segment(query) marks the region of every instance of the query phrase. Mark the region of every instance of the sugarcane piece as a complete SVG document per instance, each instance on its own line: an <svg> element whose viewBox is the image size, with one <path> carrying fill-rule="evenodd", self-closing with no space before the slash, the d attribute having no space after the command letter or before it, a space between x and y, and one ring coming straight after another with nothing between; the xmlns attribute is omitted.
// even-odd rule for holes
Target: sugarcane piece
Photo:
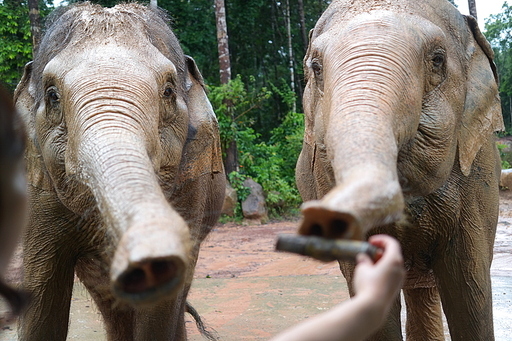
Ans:
<svg viewBox="0 0 512 341"><path fill-rule="evenodd" d="M276 246L276 250L294 253L311 257L324 262L328 262L338 260L342 260L355 261L357 254L362 253L366 253L375 262L381 257L382 253L381 249L367 242L350 240L330 239L314 236L307 236L286 234L278 235Z"/></svg>

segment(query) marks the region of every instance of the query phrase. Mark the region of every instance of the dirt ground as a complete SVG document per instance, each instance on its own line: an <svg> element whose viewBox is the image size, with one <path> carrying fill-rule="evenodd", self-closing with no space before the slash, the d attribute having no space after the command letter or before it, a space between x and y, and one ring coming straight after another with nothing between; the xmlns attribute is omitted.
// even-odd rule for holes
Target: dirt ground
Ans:
<svg viewBox="0 0 512 341"><path fill-rule="evenodd" d="M305 257L275 252L274 247L277 235L281 233L295 233L298 221L285 221L258 225L219 224L204 243L201 251L189 300L202 316L210 330L215 330L220 340L228 341L249 340L267 340L280 331L296 323L321 312L348 298L347 288L336 263L322 263ZM500 204L500 219L495 247L495 254L492 268L496 341L510 340L512 325L512 192L502 192ZM77 281L74 286L68 340L106 340L100 315L83 286ZM5 321L5 306L0 301L0 341L16 340L15 321ZM20 251L13 260L7 279L13 282L20 281ZM190 341L204 340L199 334L192 319L187 316L187 327Z"/></svg>

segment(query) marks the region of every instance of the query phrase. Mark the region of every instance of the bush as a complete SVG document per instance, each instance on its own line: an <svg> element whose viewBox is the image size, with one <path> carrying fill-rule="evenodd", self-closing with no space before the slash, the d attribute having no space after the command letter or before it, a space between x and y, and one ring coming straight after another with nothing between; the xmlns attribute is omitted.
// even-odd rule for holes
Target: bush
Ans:
<svg viewBox="0 0 512 341"><path fill-rule="evenodd" d="M210 87L209 97L218 116L221 132L221 143L224 151L232 137L237 141L239 156L239 171L230 173L228 177L232 186L237 192L240 203L248 196L241 183L248 177L262 185L266 198L266 204L271 218L289 214L296 214L301 201L295 182L295 167L302 145L302 139L304 128L304 114L292 112L287 113L281 123L271 131L269 141L264 141L259 133L252 128L254 121L251 116L251 110L255 108L270 96L271 92L265 88L259 89L247 89L241 78L237 77L228 84L218 87ZM286 99L291 97L291 91L283 85L279 88L272 86L274 92ZM231 109L225 104L230 103ZM236 210L241 214L240 210Z"/></svg>
<svg viewBox="0 0 512 341"><path fill-rule="evenodd" d="M506 155L508 154L503 151L508 147L506 144L502 144L498 143L496 144L499 151L501 161L502 169L507 169L511 168L511 166L508 160L510 156L511 155Z"/></svg>

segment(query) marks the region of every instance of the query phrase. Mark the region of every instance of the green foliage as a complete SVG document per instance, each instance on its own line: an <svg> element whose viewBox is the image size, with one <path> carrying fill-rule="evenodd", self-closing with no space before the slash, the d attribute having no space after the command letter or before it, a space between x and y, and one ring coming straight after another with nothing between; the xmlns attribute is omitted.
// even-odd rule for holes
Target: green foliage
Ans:
<svg viewBox="0 0 512 341"><path fill-rule="evenodd" d="M303 115L298 113L289 112L286 116L284 121L276 128L272 130L271 137L268 142L261 142L253 144L245 143L245 148L240 148L240 162L246 175L251 177L257 182L261 184L266 195L266 203L271 216L281 215L298 210L301 199L295 184L295 167L302 144L303 124Z"/></svg>
<svg viewBox="0 0 512 341"><path fill-rule="evenodd" d="M502 8L502 12L487 19L485 25L485 35L493 48L495 55L495 61L498 71L500 82L500 95L502 102L502 110L507 131L512 128L512 40L512 7L505 2Z"/></svg>
<svg viewBox="0 0 512 341"><path fill-rule="evenodd" d="M12 91L20 79L23 72L24 65L32 59L32 42L27 1L4 0L0 5L0 83L4 84ZM53 9L53 1L39 1L40 14L44 17Z"/></svg>
<svg viewBox="0 0 512 341"><path fill-rule="evenodd" d="M301 149L304 126L303 114L288 112L280 123L270 131L270 138L266 141L253 128L253 109L257 107L272 94L266 89L247 89L241 78L237 77L228 84L217 87L210 87L209 97L217 113L221 130L221 143L225 149L231 138L235 138L237 142L239 151L240 171L231 173L229 179L232 186L236 189L241 203L249 194L242 184L248 176L262 185L266 198L267 207L271 216L275 216L295 212L301 201L300 196L296 187L294 171L296 162ZM274 92L288 100L295 95L285 86L279 87L272 86ZM232 103L231 107L225 103ZM232 116L235 120L229 120Z"/></svg>
<svg viewBox="0 0 512 341"><path fill-rule="evenodd" d="M210 86L208 96L216 112L218 118L221 134L221 140L223 152L227 149L229 143L233 140L239 141L243 144L246 140L252 143L251 138L257 135L251 127L254 121L250 114L254 109L259 107L270 96L270 92L265 88L257 88L253 86L254 78L250 77L251 83L246 87L239 75L227 84L216 87Z"/></svg>
<svg viewBox="0 0 512 341"><path fill-rule="evenodd" d="M7 3L1 3L0 8L0 81L5 84L12 90L13 90L20 78L24 65L31 60L32 56L31 36L28 12L28 7L26 4L14 5L10 5Z"/></svg>
<svg viewBox="0 0 512 341"><path fill-rule="evenodd" d="M512 167L509 161L508 160L510 156L504 151L508 146L506 144L502 144L498 143L496 144L499 151L501 161L502 169L507 169L512 168Z"/></svg>

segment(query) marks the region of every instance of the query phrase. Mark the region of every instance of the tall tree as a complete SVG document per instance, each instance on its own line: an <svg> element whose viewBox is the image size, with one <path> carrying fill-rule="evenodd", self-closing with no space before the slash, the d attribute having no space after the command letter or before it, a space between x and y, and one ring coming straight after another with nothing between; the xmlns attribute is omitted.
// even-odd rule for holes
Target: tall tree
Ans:
<svg viewBox="0 0 512 341"><path fill-rule="evenodd" d="M477 19L477 13L476 4L476 0L468 0L468 6L470 15Z"/></svg>
<svg viewBox="0 0 512 341"><path fill-rule="evenodd" d="M304 5L303 0L298 0L298 4L299 20L300 27L302 40L304 47L303 51L306 52L308 43L308 36L306 32L306 23L304 9Z"/></svg>
<svg viewBox="0 0 512 341"><path fill-rule="evenodd" d="M289 0L285 0L285 21L287 30L288 50L289 67L290 73L290 89L295 92L295 76L294 57L292 41L291 24L290 11L290 7ZM296 113L296 102L294 101L292 105L292 111Z"/></svg>
<svg viewBox="0 0 512 341"><path fill-rule="evenodd" d="M14 89L21 76L24 65L32 59L32 46L27 2L16 1L10 0L11 1L4 0L0 5L0 82L5 84L10 90Z"/></svg>
<svg viewBox="0 0 512 341"><path fill-rule="evenodd" d="M229 42L227 29L226 12L225 4L224 0L215 0L215 6L216 24L217 32L218 50L218 54L220 70L220 84L227 84L231 78L231 65L229 51Z"/></svg>
<svg viewBox="0 0 512 341"><path fill-rule="evenodd" d="M38 0L28 0L29 17L32 39L32 48L33 52L37 51L39 43L41 33L40 22L40 14Z"/></svg>
<svg viewBox="0 0 512 341"><path fill-rule="evenodd" d="M485 28L485 35L491 44L495 54L495 61L497 68L500 81L500 94L502 105L502 109L505 125L510 134L512 127L512 6L505 2L503 5L501 13L493 15L486 19Z"/></svg>
<svg viewBox="0 0 512 341"><path fill-rule="evenodd" d="M220 80L220 84L227 85L231 79L231 66L229 50L229 43L226 16L226 9L224 0L215 0L215 10L217 34L218 50ZM239 170L237 141L234 134L230 134L231 138L225 151L225 157L224 162L225 170L228 175L233 172ZM233 105L229 100L226 104L228 113L231 117L231 121L235 120L233 109Z"/></svg>

